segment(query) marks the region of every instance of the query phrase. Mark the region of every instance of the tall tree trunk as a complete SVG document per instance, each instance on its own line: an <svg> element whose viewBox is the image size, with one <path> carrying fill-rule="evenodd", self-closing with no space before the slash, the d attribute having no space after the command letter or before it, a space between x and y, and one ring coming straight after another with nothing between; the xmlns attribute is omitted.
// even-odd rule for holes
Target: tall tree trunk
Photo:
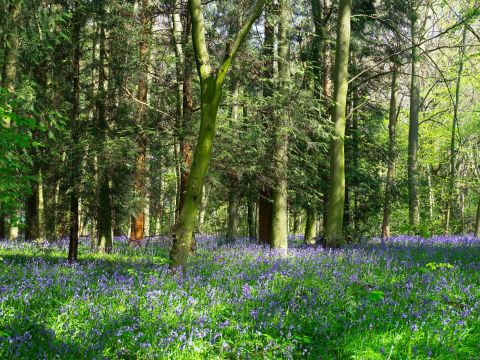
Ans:
<svg viewBox="0 0 480 360"><path fill-rule="evenodd" d="M139 63L140 70L138 87L137 88L137 98L139 106L136 124L138 133L137 136L137 154L135 164L135 173L134 177L135 181L135 194L137 201L135 212L132 216L131 221L131 230L130 241L137 242L144 238L145 222L146 180L146 154L147 140L144 131L144 126L146 111L145 104L147 103L148 89L148 72L149 50L149 40L151 24L149 10L149 0L141 0L140 23Z"/></svg>
<svg viewBox="0 0 480 360"><path fill-rule="evenodd" d="M110 176L109 176L105 158L106 154L106 146L108 129L108 125L106 115L106 76L105 72L106 46L106 40L104 20L106 15L103 0L101 6L101 20L100 27L99 50L98 73L99 86L98 87L97 102L99 143L100 148L98 183L99 182L97 217L98 239L98 248L100 253L110 253L113 247L112 230L112 217L110 193Z"/></svg>
<svg viewBox="0 0 480 360"><path fill-rule="evenodd" d="M184 204L180 212L179 218L173 234L174 242L170 254L173 270L181 267L184 272L190 249L198 208L201 202L203 185L211 154L215 132L218 107L221 99L224 80L232 61L243 43L251 27L262 11L265 0L257 0L252 13L241 28L232 45L228 45L225 57L217 72L213 71L210 61L205 36L205 28L201 0L189 0L189 8L192 19L192 35L200 84L201 95L200 99L201 121L198 139L190 171Z"/></svg>
<svg viewBox="0 0 480 360"><path fill-rule="evenodd" d="M416 45L419 40L420 32L420 25L417 4L413 3L411 11L411 39L412 43L411 60L411 74L410 97L409 131L408 140L408 188L409 210L409 223L411 228L414 233L418 233L420 222L420 207L418 191L417 168L417 163L419 120L420 94L419 61L419 56L420 50Z"/></svg>
<svg viewBox="0 0 480 360"><path fill-rule="evenodd" d="M25 241L36 241L38 238L38 170L36 169L34 170L35 178L31 184L31 192L27 196L25 204Z"/></svg>
<svg viewBox="0 0 480 360"><path fill-rule="evenodd" d="M480 194L479 192L479 197L477 207L476 216L476 220L474 236L477 238L480 238Z"/></svg>
<svg viewBox="0 0 480 360"><path fill-rule="evenodd" d="M17 55L19 43L19 19L22 7L22 0L11 0L7 8L7 18L5 22L5 27L6 31L4 36L5 40L4 55L4 62L2 72L2 80L1 85L9 92L13 93L15 89L15 85L17 64ZM5 224L0 227L0 238L6 238L6 216L5 211L8 209L3 209L0 213L0 224ZM14 221L10 220L9 222L10 230L9 238L18 234L18 229ZM0 210L2 210L2 206L0 202ZM17 216L10 216L11 219Z"/></svg>
<svg viewBox="0 0 480 360"><path fill-rule="evenodd" d="M264 38L263 55L265 59L264 69L264 74L263 75L266 80L263 89L263 97L267 98L273 95L274 60L274 55L275 29L273 17L273 5L269 3L265 6ZM272 190L270 185L263 185L259 192L258 199L258 240L260 244L271 244L272 220L272 213L273 209L272 196Z"/></svg>
<svg viewBox="0 0 480 360"><path fill-rule="evenodd" d="M430 163L428 166L427 180L428 184L429 196L429 213L430 221L433 222L434 214L435 198L433 186L433 182L432 173L433 173L432 166Z"/></svg>
<svg viewBox="0 0 480 360"><path fill-rule="evenodd" d="M311 209L307 209L306 212L306 220L305 229L304 242L307 244L315 244L317 225L317 216L316 212Z"/></svg>
<svg viewBox="0 0 480 360"><path fill-rule="evenodd" d="M288 229L287 206L287 172L288 150L288 114L286 109L282 109L277 119L275 131L273 160L279 177L272 189L272 197L273 201L272 212L272 220L271 247L286 253L288 246ZM287 101L289 91L290 79L289 41L288 34L289 30L290 12L289 0L279 0L278 48L278 61L280 93L284 101Z"/></svg>
<svg viewBox="0 0 480 360"><path fill-rule="evenodd" d="M335 126L334 131L336 138L332 141L330 151L330 185L328 209L324 236L326 245L331 246L339 246L344 243L343 230L345 191L344 152L345 116L348 85L348 64L350 37L351 0L340 0L337 25L337 34L334 81L334 111L332 116L332 120Z"/></svg>
<svg viewBox="0 0 480 360"><path fill-rule="evenodd" d="M228 223L227 227L226 238L228 241L232 241L236 238L238 234L239 214L239 200L238 193L236 187L232 186L229 191L228 214Z"/></svg>
<svg viewBox="0 0 480 360"><path fill-rule="evenodd" d="M256 238L255 217L255 211L254 204L251 200L247 200L247 214L248 232L248 236L251 240Z"/></svg>
<svg viewBox="0 0 480 360"><path fill-rule="evenodd" d="M459 57L459 64L457 73L455 95L451 133L450 150L450 171L449 178L447 199L445 221L445 234L449 234L450 230L451 213L454 200L455 179L456 175L455 171L456 161L456 150L455 148L456 132L458 121L458 111L460 91L461 79L463 70L465 49L466 47L466 38L467 26L465 26L463 30L461 47Z"/></svg>
<svg viewBox="0 0 480 360"><path fill-rule="evenodd" d="M79 235L79 188L80 184L79 173L79 164L81 157L79 150L79 132L80 126L79 122L80 108L80 72L81 50L80 38L81 32L81 21L80 16L79 1L75 1L75 7L73 19L72 41L74 46L73 57L73 63L72 76L73 80L72 107L71 113L72 119L71 130L72 128L72 148L69 167L70 169L70 218L69 243L68 262L77 262Z"/></svg>
<svg viewBox="0 0 480 360"><path fill-rule="evenodd" d="M393 188L395 167L396 149L396 124L398 116L397 112L398 94L398 85L397 81L398 75L397 65L394 63L392 71L391 92L389 108L389 127L388 125L389 133L387 175L386 182L384 203L382 227L382 239L388 239L390 236L390 222L391 212L392 192Z"/></svg>

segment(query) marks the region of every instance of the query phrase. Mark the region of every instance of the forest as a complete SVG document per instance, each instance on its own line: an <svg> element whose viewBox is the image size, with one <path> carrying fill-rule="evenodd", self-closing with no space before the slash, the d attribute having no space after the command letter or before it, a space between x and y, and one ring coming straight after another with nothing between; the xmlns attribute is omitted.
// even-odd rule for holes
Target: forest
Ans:
<svg viewBox="0 0 480 360"><path fill-rule="evenodd" d="M478 359L480 348L480 4L479 0L41 0L0 0L0 359L37 359Z"/></svg>

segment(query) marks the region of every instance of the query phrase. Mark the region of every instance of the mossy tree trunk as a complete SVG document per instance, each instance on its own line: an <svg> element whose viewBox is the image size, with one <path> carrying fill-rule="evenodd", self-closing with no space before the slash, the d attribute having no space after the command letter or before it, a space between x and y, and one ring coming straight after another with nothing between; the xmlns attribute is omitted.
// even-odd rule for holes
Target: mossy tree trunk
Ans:
<svg viewBox="0 0 480 360"><path fill-rule="evenodd" d="M232 45L228 45L225 57L217 72L213 71L209 57L205 35L205 27L201 0L189 0L189 9L192 21L192 36L198 74L200 79L200 103L201 119L198 139L193 158L184 203L173 233L174 241L170 254L172 269L185 268L189 253L198 210L202 197L203 185L211 154L215 132L218 107L221 99L224 80L232 61L235 57L240 47L244 42L251 27L260 14L266 0L258 0L255 4L252 13L241 28Z"/></svg>
<svg viewBox="0 0 480 360"><path fill-rule="evenodd" d="M352 0L340 0L337 24L337 35L334 80L334 110L332 116L332 121L334 124L334 132L335 138L332 140L330 150L330 188L327 215L324 236L326 245L335 247L344 244L343 229L344 207L345 199L344 138L345 132L346 118L345 114L348 85L348 63L350 39L350 28Z"/></svg>

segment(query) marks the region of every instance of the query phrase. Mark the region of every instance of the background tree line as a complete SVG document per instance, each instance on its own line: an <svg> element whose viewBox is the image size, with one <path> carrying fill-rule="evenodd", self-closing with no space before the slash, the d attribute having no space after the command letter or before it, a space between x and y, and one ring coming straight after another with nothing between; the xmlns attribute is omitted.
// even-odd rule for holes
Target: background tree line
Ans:
<svg viewBox="0 0 480 360"><path fill-rule="evenodd" d="M71 261L77 258L78 237L91 235L92 245L102 252L111 252L114 236L126 235L134 244L151 235L173 235L172 261L182 266L193 246L192 232L222 234L227 241L243 235L286 252L288 235L304 234L307 244L319 240L332 247L378 234L387 239L392 232L422 234L480 232L480 198L479 145L480 141L479 88L479 1L392 0L380 2L366 0L256 1L216 1L180 0L96 1L3 0L0 9L1 126L0 147L0 238L54 241L69 236Z"/></svg>

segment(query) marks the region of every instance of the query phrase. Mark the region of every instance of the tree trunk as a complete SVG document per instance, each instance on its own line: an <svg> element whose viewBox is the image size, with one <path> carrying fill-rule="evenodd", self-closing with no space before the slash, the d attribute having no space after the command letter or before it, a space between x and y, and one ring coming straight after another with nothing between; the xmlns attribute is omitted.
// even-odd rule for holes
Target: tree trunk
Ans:
<svg viewBox="0 0 480 360"><path fill-rule="evenodd" d="M416 4L412 4L411 25L411 38L412 42L411 61L411 74L410 97L409 131L408 140L408 188L409 210L409 222L411 229L414 233L418 233L420 224L419 195L418 197L417 163L419 120L420 94L419 61L419 48L415 45L419 39L420 33L419 15L415 8Z"/></svg>
<svg viewBox="0 0 480 360"><path fill-rule="evenodd" d="M105 69L106 49L106 45L105 26L103 21L105 17L105 10L102 3L100 28L99 49L98 74L99 84L97 98L98 126L98 130L100 146L99 169L98 180L99 184L97 216L98 240L98 249L100 253L110 253L113 247L112 234L112 215L111 208L109 176L105 157L108 127L106 116L106 91L105 87L106 79Z"/></svg>
<svg viewBox="0 0 480 360"><path fill-rule="evenodd" d="M275 131L275 139L273 160L279 176L272 190L272 218L271 247L286 253L288 246L288 229L287 206L287 173L288 151L288 114L284 108L278 116ZM288 32L290 17L289 0L279 0L279 7L278 44L278 61L280 92L283 100L287 101L289 90L290 75L289 52L289 43Z"/></svg>
<svg viewBox="0 0 480 360"><path fill-rule="evenodd" d="M455 171L456 161L456 152L455 148L456 132L458 121L458 110L460 91L461 79L463 70L465 49L466 47L466 38L467 26L465 26L463 30L461 47L459 57L459 64L456 81L455 98L453 112L453 116L451 132L450 153L450 169L448 189L445 220L445 234L449 235L450 229L450 225L452 206L454 199L455 179L456 175Z"/></svg>
<svg viewBox="0 0 480 360"><path fill-rule="evenodd" d="M476 216L476 220L474 236L477 238L480 238L480 194L479 192L479 197L477 207Z"/></svg>
<svg viewBox="0 0 480 360"><path fill-rule="evenodd" d="M146 111L145 104L147 103L148 89L148 82L149 40L151 24L149 10L149 0L142 0L141 5L140 22L141 28L140 32L139 55L139 64L140 70L138 87L137 88L138 112L136 124L138 133L137 136L137 155L135 163L135 187L134 191L137 201L136 208L131 220L131 231L130 240L135 243L143 239L145 227L145 216L146 186L146 167L147 139L144 130L144 126Z"/></svg>
<svg viewBox="0 0 480 360"><path fill-rule="evenodd" d="M251 200L247 200L247 214L248 232L248 236L251 240L256 238L255 219L255 211L254 204Z"/></svg>
<svg viewBox="0 0 480 360"><path fill-rule="evenodd" d="M185 273L187 259L190 251L198 208L201 202L203 185L211 154L215 132L218 107L221 99L224 80L232 61L235 57L240 47L245 40L251 27L262 11L265 0L258 0L254 6L254 10L240 30L232 45L227 47L227 52L224 59L217 72L213 72L209 57L205 36L205 28L201 0L189 0L189 8L192 19L192 35L200 83L201 120L198 139L190 171L184 204L182 208L173 234L174 242L170 254L172 269L182 268Z"/></svg>
<svg viewBox="0 0 480 360"><path fill-rule="evenodd" d="M263 89L263 97L267 98L273 95L274 60L274 55L275 29L273 17L273 7L271 3L268 3L265 9L264 34L263 56L266 60L264 66L264 73L263 75L266 80ZM272 199L272 190L270 185L264 185L260 190L258 196L258 240L260 244L271 244L272 220L272 212L273 208Z"/></svg>
<svg viewBox="0 0 480 360"><path fill-rule="evenodd" d="M5 22L5 36L4 58L4 62L2 72L2 79L1 86L5 88L9 92L13 93L15 89L16 72L17 64L17 54L19 43L19 19L22 7L22 0L14 0L9 2L7 10L7 18ZM6 238L6 214L0 210L0 233L0 238ZM11 239L11 235L18 236L18 229L12 221L9 221L10 229L8 238ZM2 208L1 203L0 204L0 209Z"/></svg>
<svg viewBox="0 0 480 360"><path fill-rule="evenodd" d="M391 212L392 192L394 180L396 149L396 124L398 116L397 112L398 92L398 85L397 81L398 75L397 65L394 64L392 71L391 94L389 108L389 133L387 174L385 192L382 227L382 239L384 240L390 238L390 222Z"/></svg>
<svg viewBox="0 0 480 360"><path fill-rule="evenodd" d="M31 192L27 196L25 204L25 241L36 241L38 237L38 171L36 170L34 171L35 177L31 184Z"/></svg>
<svg viewBox="0 0 480 360"><path fill-rule="evenodd" d="M336 138L332 141L330 151L330 185L328 209L324 237L327 246L339 246L344 243L344 239L342 231L343 225L345 190L344 153L345 116L348 85L348 63L350 36L351 0L341 0L339 6L337 29L336 54L335 61L334 88L334 111L332 116L332 120L335 126L334 131Z"/></svg>
<svg viewBox="0 0 480 360"><path fill-rule="evenodd" d="M306 212L306 222L305 229L304 242L307 244L315 244L316 239L317 221L317 216L316 212L311 209L307 209Z"/></svg>
<svg viewBox="0 0 480 360"><path fill-rule="evenodd" d="M79 169L81 156L79 153L79 132L80 126L79 122L80 108L80 72L81 50L80 38L81 32L81 23L80 16L79 1L76 0L73 21L72 41L74 46L73 57L73 63L72 76L73 80L72 109L72 123L71 127L72 131L72 146L70 168L70 218L69 243L68 262L77 262L79 235L79 199L80 173Z"/></svg>
<svg viewBox="0 0 480 360"><path fill-rule="evenodd" d="M233 241L238 235L239 213L239 201L238 194L237 190L235 186L231 186L229 193L228 212L228 224L227 228L226 237L227 241Z"/></svg>

